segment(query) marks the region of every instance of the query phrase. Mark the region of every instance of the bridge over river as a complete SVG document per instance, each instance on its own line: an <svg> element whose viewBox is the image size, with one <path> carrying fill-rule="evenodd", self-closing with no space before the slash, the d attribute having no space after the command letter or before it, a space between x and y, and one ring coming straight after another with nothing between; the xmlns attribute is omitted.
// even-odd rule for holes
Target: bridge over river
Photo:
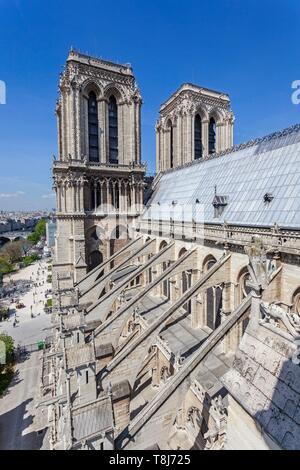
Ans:
<svg viewBox="0 0 300 470"><path fill-rule="evenodd" d="M29 236L32 231L24 231L20 230L18 231L6 232L0 233L0 248L6 243L11 241L24 240Z"/></svg>

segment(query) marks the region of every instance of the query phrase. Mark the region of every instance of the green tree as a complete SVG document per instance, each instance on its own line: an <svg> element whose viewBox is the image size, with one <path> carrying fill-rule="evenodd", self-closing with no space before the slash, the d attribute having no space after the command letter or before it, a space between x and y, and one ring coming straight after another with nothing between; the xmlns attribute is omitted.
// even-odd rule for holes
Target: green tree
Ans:
<svg viewBox="0 0 300 470"><path fill-rule="evenodd" d="M30 234L27 238L28 241L35 245L36 244L40 241L41 237L44 237L46 234L46 220L44 219L40 219L36 225L36 226L33 233Z"/></svg>
<svg viewBox="0 0 300 470"><path fill-rule="evenodd" d="M5 345L6 362L7 363L3 364L0 363L0 374L7 366L7 365L11 364L13 360L14 342L12 337L4 333L0 333L0 345L1 347L1 343Z"/></svg>
<svg viewBox="0 0 300 470"><path fill-rule="evenodd" d="M44 219L40 219L35 228L35 232L41 237L46 235L46 220Z"/></svg>
<svg viewBox="0 0 300 470"><path fill-rule="evenodd" d="M12 264L6 259L2 256L0 258L0 274L6 274L12 271L13 269L13 264Z"/></svg>

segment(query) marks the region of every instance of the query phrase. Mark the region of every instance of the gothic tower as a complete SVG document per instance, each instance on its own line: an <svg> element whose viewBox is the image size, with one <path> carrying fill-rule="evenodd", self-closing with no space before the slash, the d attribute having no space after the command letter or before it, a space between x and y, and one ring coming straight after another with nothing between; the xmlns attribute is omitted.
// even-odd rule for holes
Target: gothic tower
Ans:
<svg viewBox="0 0 300 470"><path fill-rule="evenodd" d="M59 97L56 109L58 124L58 159L53 161L53 175L57 204L57 228L55 258L53 263L54 279L71 277L76 282L119 247L129 237L128 228L140 212L143 201L143 180L145 168L141 163L141 131L140 115L142 100L130 65L121 65L85 55L71 49L59 83ZM111 225L111 220L117 222Z"/></svg>
<svg viewBox="0 0 300 470"><path fill-rule="evenodd" d="M234 117L230 107L230 101L227 94L187 83L181 86L160 108L160 116L156 126L156 172L168 170L198 159L204 159L213 154L222 152L232 147L233 143L233 129Z"/></svg>

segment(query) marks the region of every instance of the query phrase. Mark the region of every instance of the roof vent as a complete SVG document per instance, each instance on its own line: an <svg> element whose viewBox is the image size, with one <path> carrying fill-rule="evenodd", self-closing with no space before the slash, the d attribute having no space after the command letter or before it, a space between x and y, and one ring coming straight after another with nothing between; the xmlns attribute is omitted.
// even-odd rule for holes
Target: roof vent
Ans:
<svg viewBox="0 0 300 470"><path fill-rule="evenodd" d="M224 196L220 195L217 194L217 188L215 185L215 194L212 203L214 207L214 218L216 218L220 217L223 213L228 203L228 196Z"/></svg>
<svg viewBox="0 0 300 470"><path fill-rule="evenodd" d="M270 193L265 193L263 197L264 198L264 202L267 203L271 202L274 198L274 196Z"/></svg>

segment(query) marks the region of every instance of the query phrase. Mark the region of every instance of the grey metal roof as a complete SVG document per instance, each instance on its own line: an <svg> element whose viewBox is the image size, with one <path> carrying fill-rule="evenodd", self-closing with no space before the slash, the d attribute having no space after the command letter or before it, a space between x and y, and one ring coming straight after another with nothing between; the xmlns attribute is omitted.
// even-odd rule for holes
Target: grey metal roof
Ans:
<svg viewBox="0 0 300 470"><path fill-rule="evenodd" d="M69 368L73 368L81 366L79 365L87 364L91 363L95 361L94 353L94 349L92 343L88 343L81 345L77 345L68 349L66 352L67 362L67 367Z"/></svg>
<svg viewBox="0 0 300 470"><path fill-rule="evenodd" d="M73 437L77 440L87 439L88 437L109 429L113 427L113 420L111 400L108 398L101 399L89 404L81 406L72 410Z"/></svg>
<svg viewBox="0 0 300 470"><path fill-rule="evenodd" d="M163 174L154 192L150 207L143 213L143 219L158 219L167 220L171 217L175 220L195 220L199 222L213 223L215 222L257 226L271 226L275 223L282 227L300 228L300 124L266 137L240 145L224 153L202 161L195 161L180 168L169 171ZM215 195L226 198L227 203L221 216L215 217L213 203ZM265 202L263 196L267 193L274 198L269 202Z"/></svg>

